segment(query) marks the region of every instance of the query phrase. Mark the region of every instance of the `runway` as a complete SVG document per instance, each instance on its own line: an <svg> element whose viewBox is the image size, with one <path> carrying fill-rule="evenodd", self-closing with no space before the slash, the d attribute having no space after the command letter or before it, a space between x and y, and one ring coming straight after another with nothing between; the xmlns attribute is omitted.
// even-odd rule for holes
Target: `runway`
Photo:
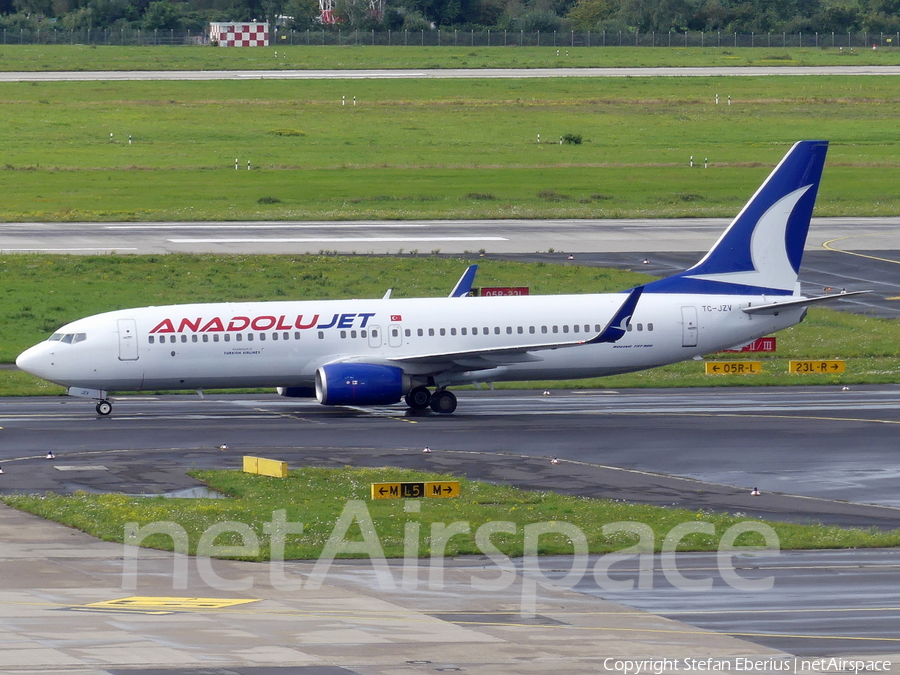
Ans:
<svg viewBox="0 0 900 675"><path fill-rule="evenodd" d="M122 222L91 223L77 222L0 223L0 253L33 252L88 254L117 252L130 253L204 252L215 253L317 253L324 250L348 254L394 254L415 249L424 254L436 249L446 254L461 254L467 251L497 254L547 252L551 248L558 253L592 251L617 252L691 252L708 250L730 223L730 219L676 219L389 221L346 221L192 222L146 223ZM806 250L877 251L900 249L900 218L814 218L806 244Z"/></svg>
<svg viewBox="0 0 900 675"><path fill-rule="evenodd" d="M826 75L859 76L900 76L900 66L741 66L736 67L558 68L506 69L491 68L475 69L417 69L319 70L169 71L154 71L0 72L0 82L101 81L159 81L277 79L281 80L338 79L507 79L577 77L585 78L668 77L795 76Z"/></svg>

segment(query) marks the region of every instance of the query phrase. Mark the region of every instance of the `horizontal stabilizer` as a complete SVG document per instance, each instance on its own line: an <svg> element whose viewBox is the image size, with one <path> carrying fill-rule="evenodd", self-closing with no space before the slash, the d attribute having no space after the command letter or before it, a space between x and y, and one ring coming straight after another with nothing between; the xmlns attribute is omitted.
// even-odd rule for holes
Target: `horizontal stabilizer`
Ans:
<svg viewBox="0 0 900 675"><path fill-rule="evenodd" d="M763 314L761 315L776 314L784 310L846 299L846 298L863 294L871 293L873 291L866 290L862 291L855 291L831 295L821 296L755 306L745 307L742 311L750 315Z"/></svg>

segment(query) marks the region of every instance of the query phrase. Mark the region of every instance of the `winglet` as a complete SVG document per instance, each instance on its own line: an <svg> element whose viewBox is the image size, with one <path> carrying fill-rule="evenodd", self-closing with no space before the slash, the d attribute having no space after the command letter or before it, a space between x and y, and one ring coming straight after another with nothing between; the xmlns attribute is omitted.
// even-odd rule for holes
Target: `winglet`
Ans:
<svg viewBox="0 0 900 675"><path fill-rule="evenodd" d="M477 263L469 266L460 278L448 297L465 297L471 292L478 266Z"/></svg>
<svg viewBox="0 0 900 675"><path fill-rule="evenodd" d="M586 341L582 344L611 343L616 342L622 338L626 333L628 324L635 311L638 301L644 290L644 286L640 286L631 290L628 296L619 309L601 333L590 340Z"/></svg>

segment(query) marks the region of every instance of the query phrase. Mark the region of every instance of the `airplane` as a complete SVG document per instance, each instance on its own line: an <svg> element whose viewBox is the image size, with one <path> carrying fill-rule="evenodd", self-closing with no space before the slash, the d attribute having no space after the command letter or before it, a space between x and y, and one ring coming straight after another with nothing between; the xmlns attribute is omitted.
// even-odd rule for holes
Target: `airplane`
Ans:
<svg viewBox="0 0 900 675"><path fill-rule="evenodd" d="M21 370L66 387L69 395L98 400L95 411L102 416L111 414L110 391L274 387L284 397L315 397L321 405L376 406L405 402L410 409L450 415L458 404L449 386L491 382L588 378L636 371L696 358L753 340L802 322L810 305L851 297L864 291L814 297L803 297L797 277L827 152L827 141L801 141L795 143L700 262L685 271L618 293L540 296L468 297L476 267L468 268L448 298L394 299L389 291L380 299L245 302L172 305L118 310L75 320L20 355L15 362Z"/></svg>

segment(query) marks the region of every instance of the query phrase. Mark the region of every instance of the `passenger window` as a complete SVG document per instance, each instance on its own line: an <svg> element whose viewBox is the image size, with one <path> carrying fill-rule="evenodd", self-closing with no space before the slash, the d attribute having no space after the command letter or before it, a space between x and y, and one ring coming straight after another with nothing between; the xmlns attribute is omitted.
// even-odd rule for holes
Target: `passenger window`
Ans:
<svg viewBox="0 0 900 675"><path fill-rule="evenodd" d="M410 337L411 335L411 329L406 328L404 332L406 337Z"/></svg>
<svg viewBox="0 0 900 675"><path fill-rule="evenodd" d="M182 343L186 343L187 341L187 336L182 334L181 337L181 341Z"/></svg>
<svg viewBox="0 0 900 675"><path fill-rule="evenodd" d="M259 336L259 340L261 341L265 341L266 339L266 334L264 333L260 333ZM252 335L251 333L251 338L249 339L252 339Z"/></svg>
<svg viewBox="0 0 900 675"><path fill-rule="evenodd" d="M428 331L428 335L430 336L434 336L435 334L435 332L433 328L429 328Z"/></svg>
<svg viewBox="0 0 900 675"><path fill-rule="evenodd" d="M367 336L367 332L366 330L362 330L360 331L360 335L362 338L366 338Z"/></svg>
<svg viewBox="0 0 900 675"><path fill-rule="evenodd" d="M324 331L318 331L318 338L320 339L324 339L325 336Z"/></svg>
<svg viewBox="0 0 900 675"><path fill-rule="evenodd" d="M294 339L299 340L300 340L301 334L299 331L295 331L294 335Z"/></svg>
<svg viewBox="0 0 900 675"><path fill-rule="evenodd" d="M652 331L654 330L653 325L653 323L648 323L647 325L647 329L648 331Z"/></svg>
<svg viewBox="0 0 900 675"><path fill-rule="evenodd" d="M454 327L450 329L450 333L453 337L454 336L457 334L456 328Z"/></svg>
<svg viewBox="0 0 900 675"><path fill-rule="evenodd" d="M573 332L577 333L581 330L580 329L579 325L575 324L577 325L573 325Z"/></svg>
<svg viewBox="0 0 900 675"><path fill-rule="evenodd" d="M224 341L226 342L230 342L230 335L226 333L223 337ZM172 341L174 341L174 337L173 336Z"/></svg>
<svg viewBox="0 0 900 675"><path fill-rule="evenodd" d="M347 337L347 333L345 330L341 330L343 331L340 331L340 336L343 340L344 339Z"/></svg>
<svg viewBox="0 0 900 675"><path fill-rule="evenodd" d="M638 323L637 326L637 330L640 331L638 332L643 331L643 327L642 323Z"/></svg>
<svg viewBox="0 0 900 675"><path fill-rule="evenodd" d="M351 330L350 334L351 338L356 338L357 336L357 331L355 330Z"/></svg>
<svg viewBox="0 0 900 675"><path fill-rule="evenodd" d="M595 324L594 329L594 331L599 333L602 329L600 325L599 324Z"/></svg>
<svg viewBox="0 0 900 675"><path fill-rule="evenodd" d="M202 337L202 341L206 344L209 340L209 336L206 334L205 333Z"/></svg>
<svg viewBox="0 0 900 675"><path fill-rule="evenodd" d="M534 334L535 332L535 328L534 326L530 326L529 328L529 332L530 334Z"/></svg>
<svg viewBox="0 0 900 675"><path fill-rule="evenodd" d="M495 327L494 329L494 333L497 335L499 335L501 331L500 332L500 327Z"/></svg>
<svg viewBox="0 0 900 675"><path fill-rule="evenodd" d="M150 344L154 344L155 340L155 337L151 335L150 337L149 335L148 342Z"/></svg>
<svg viewBox="0 0 900 675"><path fill-rule="evenodd" d="M171 343L175 343L176 341L176 337L173 335L171 335L169 341Z"/></svg>
<svg viewBox="0 0 900 675"><path fill-rule="evenodd" d="M466 327L463 327L460 329L461 335L467 335L467 329Z"/></svg>
<svg viewBox="0 0 900 675"><path fill-rule="evenodd" d="M190 337L192 337L192 341L193 343L197 343L198 341L198 336L195 334L194 334Z"/></svg>
<svg viewBox="0 0 900 675"><path fill-rule="evenodd" d="M586 332L586 333L590 332L590 326L587 324L585 324L584 327L584 332Z"/></svg>
<svg viewBox="0 0 900 675"><path fill-rule="evenodd" d="M472 327L472 335L477 335L478 333L478 328L476 327Z"/></svg>
<svg viewBox="0 0 900 675"><path fill-rule="evenodd" d="M217 343L219 342L219 336L218 334L214 334L213 337L213 341Z"/></svg>
<svg viewBox="0 0 900 675"><path fill-rule="evenodd" d="M247 340L249 341L253 341L253 335L252 333L248 333L247 336Z"/></svg>
<svg viewBox="0 0 900 675"><path fill-rule="evenodd" d="M547 326L541 326L541 332L542 334L546 334L548 331L548 330Z"/></svg>
<svg viewBox="0 0 900 675"><path fill-rule="evenodd" d="M273 333L272 335L272 339L276 341L280 338L279 337L278 333Z"/></svg>
<svg viewBox="0 0 900 675"><path fill-rule="evenodd" d="M440 334L441 336L445 336L446 334L446 330L445 328L441 328L440 330Z"/></svg>
<svg viewBox="0 0 900 675"><path fill-rule="evenodd" d="M394 328L392 330L391 328L391 333L392 337L398 337L399 335L399 333L398 329Z"/></svg>
<svg viewBox="0 0 900 675"><path fill-rule="evenodd" d="M417 336L421 337L422 336L424 335L424 330L420 328L418 329L417 330Z"/></svg>
<svg viewBox="0 0 900 675"><path fill-rule="evenodd" d="M553 327L552 325L552 332L555 334L559 332L558 326L554 325Z"/></svg>
<svg viewBox="0 0 900 675"><path fill-rule="evenodd" d="M242 341L242 335L239 333L238 332L235 336L235 340L239 342ZM249 337L248 335L248 339L249 341Z"/></svg>
<svg viewBox="0 0 900 675"><path fill-rule="evenodd" d="M628 323L626 327L629 332L633 330L633 327L631 323Z"/></svg>
<svg viewBox="0 0 900 675"><path fill-rule="evenodd" d="M522 326L518 326L517 329L517 334L523 334L524 332L524 330Z"/></svg>
<svg viewBox="0 0 900 675"><path fill-rule="evenodd" d="M288 340L290 339L290 335L288 332L284 332L282 335L282 339L284 340Z"/></svg>
<svg viewBox="0 0 900 675"><path fill-rule="evenodd" d="M489 335L490 332L488 327L483 327L483 334L485 335Z"/></svg>
<svg viewBox="0 0 900 675"><path fill-rule="evenodd" d="M371 337L376 338L378 337L378 331L377 329L373 329L371 332Z"/></svg>
<svg viewBox="0 0 900 675"><path fill-rule="evenodd" d="M568 333L569 331L569 327L568 325L564 325L563 328L563 333Z"/></svg>
<svg viewBox="0 0 900 675"><path fill-rule="evenodd" d="M511 326L507 326L506 329L506 333L508 334L512 334L512 328Z"/></svg>

